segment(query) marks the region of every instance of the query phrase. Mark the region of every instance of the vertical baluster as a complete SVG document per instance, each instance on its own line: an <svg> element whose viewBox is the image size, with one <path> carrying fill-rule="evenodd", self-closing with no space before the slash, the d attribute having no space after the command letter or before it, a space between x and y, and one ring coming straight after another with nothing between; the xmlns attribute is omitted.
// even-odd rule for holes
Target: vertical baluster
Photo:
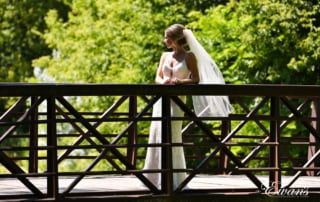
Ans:
<svg viewBox="0 0 320 202"><path fill-rule="evenodd" d="M53 198L57 198L58 194L58 176L57 155L57 142L56 127L55 106L55 99L54 97L51 97L47 98L47 151L47 171L49 174L47 178L47 188L48 196Z"/></svg>
<svg viewBox="0 0 320 202"><path fill-rule="evenodd" d="M30 116L30 128L29 126L30 134L30 139L29 162L29 172L32 173L37 173L38 171L38 149L37 151L38 143L38 122L37 124L38 116L38 107L36 107L32 112ZM33 104L39 99L35 96L32 96L31 99L31 106L33 106Z"/></svg>
<svg viewBox="0 0 320 202"><path fill-rule="evenodd" d="M270 142L273 143L270 147L269 161L270 165L271 168L275 168L275 170L271 171L270 170L269 181L269 186L273 187L275 192L277 192L281 186L281 178L279 168L280 168L279 161L279 132L280 127L279 126L279 98L277 97L272 97L271 100L271 107L270 105L271 111L271 118L272 118L270 122Z"/></svg>
<svg viewBox="0 0 320 202"><path fill-rule="evenodd" d="M316 118L318 119L314 121L311 123L315 130L319 132L320 130L320 99L318 98L314 98L312 104L312 108L311 117ZM311 146L308 146L308 157L307 161L309 161L315 154L317 150L315 145ZM318 141L314 135L310 133L309 138L309 142L314 144L315 143L319 142ZM308 176L313 176L317 175L314 170L310 170L306 172ZM309 168L315 168L315 166L318 166L314 162L310 164Z"/></svg>
<svg viewBox="0 0 320 202"><path fill-rule="evenodd" d="M133 121L135 122L133 123L128 131L128 142L127 157L130 163L135 166L136 164L136 150L138 150L134 146L137 142L137 124L134 119L136 117L137 113L137 97L135 96L130 96L129 107L129 119L130 117L129 123Z"/></svg>
<svg viewBox="0 0 320 202"><path fill-rule="evenodd" d="M229 159L227 155L222 150L220 151L219 168L220 174L227 174L228 165ZM224 120L222 121L221 130L221 140L225 139L228 135L230 131L231 120ZM230 147L227 148L230 149Z"/></svg>
<svg viewBox="0 0 320 202"><path fill-rule="evenodd" d="M162 183L161 181L162 187L162 191L168 195L172 195L173 193L173 177L172 156L172 147L171 142L172 144L171 133L171 124L170 97L168 96L163 96L162 99L162 144L166 145L161 147L163 148L161 149L162 153L162 171L166 169L166 172L162 172Z"/></svg>

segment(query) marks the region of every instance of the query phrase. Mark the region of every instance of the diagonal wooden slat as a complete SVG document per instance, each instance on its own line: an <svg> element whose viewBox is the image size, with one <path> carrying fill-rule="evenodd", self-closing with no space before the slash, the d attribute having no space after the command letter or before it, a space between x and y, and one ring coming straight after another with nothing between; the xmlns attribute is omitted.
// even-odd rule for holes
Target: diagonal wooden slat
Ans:
<svg viewBox="0 0 320 202"><path fill-rule="evenodd" d="M307 100L301 104L296 108L297 110L297 112L301 113L301 111L309 107L310 107L311 100L309 99ZM280 128L281 130L287 126L292 120L286 120L282 122L280 126ZM292 113L288 116L288 118L292 118L296 115L293 113Z"/></svg>
<svg viewBox="0 0 320 202"><path fill-rule="evenodd" d="M252 121L256 122L256 123L268 137L270 134L267 128L258 120L253 119L255 120ZM269 98L264 98L257 107L254 108L252 112L255 111L255 115L257 112L257 110L261 108L263 104L267 103L265 101L267 100L264 100ZM250 110L244 103L240 102L239 101L239 105L244 109L245 113L249 114L250 112L251 114ZM245 117L248 118L248 116Z"/></svg>
<svg viewBox="0 0 320 202"><path fill-rule="evenodd" d="M157 98L155 98L151 100L147 105L147 106L144 107L141 112L136 114L134 118L135 119L131 121L127 124L129 125L123 129L119 134L119 136L118 134L111 143L111 144L115 144L120 140L123 135L125 135L128 131L139 119L140 118L148 112L156 101L157 101Z"/></svg>
<svg viewBox="0 0 320 202"><path fill-rule="evenodd" d="M78 131L81 135L71 144L71 149L70 147L65 150L58 158L57 162L58 164L62 162L71 152L85 140L86 140L93 146L97 146L97 144L91 139L90 134L88 131L83 131L78 125L73 122L70 122L70 123L74 129ZM111 163L112 166L118 170L122 170L120 168L110 157L106 156L107 161ZM65 113L64 113L60 107L56 106L58 112L63 115L66 120L70 119L69 118L69 116ZM99 152L102 152L102 149L98 147L94 148Z"/></svg>
<svg viewBox="0 0 320 202"><path fill-rule="evenodd" d="M77 119L82 120L81 122L92 134L94 136L103 144L106 145L110 145L110 142L103 137L88 121L86 121L84 117L78 112L62 97L57 97L57 99L70 113L74 115ZM116 156L119 160L122 163L128 168L133 170L137 168L133 165L116 149L112 147L111 146L110 150L114 156ZM143 174L139 173L134 173L149 189L158 194L158 190ZM153 98L153 102L157 102L158 97L154 99Z"/></svg>
<svg viewBox="0 0 320 202"><path fill-rule="evenodd" d="M25 112L21 115L15 123L16 124L10 127L3 133L2 134L0 138L0 143L5 140L8 136L14 132L19 125L21 123L26 120L29 116L35 109L37 107L44 101L44 98L40 98ZM8 114L6 117L8 118Z"/></svg>
<svg viewBox="0 0 320 202"><path fill-rule="evenodd" d="M265 97L256 107L245 116L245 119L240 122L224 139L223 142L227 142L228 141L243 127L248 121L249 120L254 117L254 116L263 105L267 102L269 98L267 97Z"/></svg>
<svg viewBox="0 0 320 202"><path fill-rule="evenodd" d="M77 146L81 144L85 138L92 146L96 145L96 144L90 137L90 132L88 131L84 132L78 125L73 122L70 122L70 123L73 127L76 130L81 134L82 134L79 138L72 143L72 146ZM96 128L100 126L104 119L114 112L128 97L129 96L123 96L114 104L98 118L101 120L93 124L93 127ZM69 148L60 155L58 159L58 163L59 163L68 155L73 151L73 148ZM63 115L65 119L69 120L69 116L65 113L63 111L60 107L56 106L57 109L59 113ZM119 166L110 158L106 156L106 158L117 170L121 170ZM99 148L96 148L98 152L102 152L103 151Z"/></svg>
<svg viewBox="0 0 320 202"><path fill-rule="evenodd" d="M0 122L2 122L10 120L14 113L18 111L21 106L25 104L26 100L30 97L29 96L26 96L22 97L15 103L4 113L2 114L0 118Z"/></svg>
<svg viewBox="0 0 320 202"><path fill-rule="evenodd" d="M14 125L10 127L4 132L2 134L0 138L0 143L6 139L10 134L12 134L19 125L21 123L26 120L29 116L35 109L36 108L43 102L44 98L40 98L25 112L20 116ZM8 114L6 117L8 118Z"/></svg>
<svg viewBox="0 0 320 202"><path fill-rule="evenodd" d="M303 168L307 168L313 163L320 157L320 148L302 167ZM300 177L303 172L303 170L299 170L292 178L291 181L283 188L288 188L292 186L292 184Z"/></svg>
<svg viewBox="0 0 320 202"><path fill-rule="evenodd" d="M198 169L200 169L208 159L212 156L217 152L218 152L219 148L216 148L204 161L199 164L180 185L176 190L176 192L177 192L181 191L186 184L196 175ZM195 123L203 130L204 130L213 141L219 143L223 143L227 141L229 137L228 137L221 141L213 135L211 131L205 126L203 122L199 120L195 120ZM229 149L225 146L221 146L221 150L239 167L245 167L245 166ZM172 96L172 99L189 117L196 117L196 115L189 109L185 105L177 96ZM261 191L266 189L266 187L256 176L251 173L246 173L246 175L257 187Z"/></svg>
<svg viewBox="0 0 320 202"><path fill-rule="evenodd" d="M303 118L302 114L293 106L292 105L287 98L283 97L281 97L282 102L286 105L297 118ZM320 135L317 131L311 124L309 121L306 121L302 120L301 122L318 141L320 141Z"/></svg>
<svg viewBox="0 0 320 202"><path fill-rule="evenodd" d="M8 169L11 173L16 174L26 174L20 167L15 164L15 162L2 151L0 151L0 161L2 165ZM18 179L33 193L38 197L43 197L44 194L33 184L24 176L17 176Z"/></svg>
<svg viewBox="0 0 320 202"><path fill-rule="evenodd" d="M106 156L106 154L109 149L110 148L107 148L103 150L85 170L85 172L89 172L102 158ZM81 174L74 180L64 192L64 194L66 194L70 192L81 180L85 175L86 174ZM150 109L154 102L156 102L158 98L154 98L156 99L152 99L151 101L140 113L136 115L135 120L140 118L142 116ZM112 145L116 144L119 139L123 134L124 132L121 134L110 143L110 145ZM131 121L128 126L127 129L129 129L129 127L136 121ZM133 164L132 166L134 166ZM120 168L119 169L120 171Z"/></svg>
<svg viewBox="0 0 320 202"><path fill-rule="evenodd" d="M0 151L0 160L1 162L11 173L16 174L25 174L25 173L11 158L7 156L4 152ZM24 104L28 97L23 97L17 101L6 113L2 115L1 120L2 121L9 119L12 115L20 106ZM38 196L43 196L43 193L25 177L23 176L17 176L18 180L22 182L25 186ZM33 111L37 107L43 102L44 98L42 98L36 101L27 111L20 116L16 122L16 123L20 123L26 120L28 117ZM11 126L8 130L3 133L0 139L0 143L4 140L11 134L12 134L19 124L18 124Z"/></svg>
<svg viewBox="0 0 320 202"><path fill-rule="evenodd" d="M319 96L319 86L277 85L223 85L219 86L213 85L188 85L188 87L181 85L163 85L159 86L143 85L94 85L78 85L58 84L37 84L33 85L27 84L1 84L1 89L0 94L3 96L34 96L38 97L47 96L53 100L57 96L121 96L125 95L137 97L139 96L148 103L150 99L153 95L165 96L176 95L211 95L219 93L225 95L247 97L263 97L268 96L275 98L285 97L294 110L290 115L281 116L280 112L276 117L264 111L262 116L255 114L248 116L249 111L245 110L244 115L233 114L229 117L214 117L207 120L227 121L241 129L242 125L238 125L240 121L245 121L247 127L251 123L259 125L258 130L259 133L268 134L268 129L260 127L258 122L265 123L259 120L277 121L279 139L270 141L268 136L243 159L239 158L243 164L247 164L260 150L260 146L269 145L274 146L274 141L280 148L289 144L294 147L298 146L301 148L313 146L318 149L319 141L310 142L288 142L279 140L287 140L288 138L282 129L286 128L287 124L293 121L306 124L308 132L312 122L319 122L319 116L310 116L304 112L309 112L309 109L305 110L310 104L308 100ZM109 155L112 159L121 166L125 165L122 162L118 163L117 157L111 152L110 147L117 149L127 147L146 147L146 144L137 144L133 143L126 145L117 145L122 138L124 133L129 134L130 131L138 121L144 121L157 120L162 121L175 120L179 119L184 121L195 120L206 120L206 117L201 118L193 117L169 117L145 118L141 116L136 119L138 114L128 116L128 127L118 133L115 139L109 140L109 144L104 144L98 141L94 144L88 145L88 148L98 149L99 153L94 158L94 162L86 168L87 172L71 172L48 171L48 173L36 173L37 171L29 171L29 173L21 173L16 169L17 173L13 173L7 169L8 173L0 173L0 182L6 178L14 178L15 183L21 184L20 179L16 177L25 176L22 180L27 179L31 185L42 191L42 188L34 180L46 181L40 178L54 175L60 181L66 175L72 176L86 174L86 176L95 175L102 175L100 180L109 180L112 175L119 175L131 173L143 173L145 170L139 170L133 165L132 161L128 161L133 169L127 168L126 170L102 171L97 172L91 169L95 163ZM6 133L5 142L8 137L10 141L18 141L29 138L25 133L18 133L14 137L12 134L17 132L16 128L7 129L17 125L25 127L32 123L40 127L36 130L40 133L35 136L30 135L30 142L32 138L39 142L39 145L25 145L18 146L6 145L0 148L0 156L4 154L9 158L11 162L7 161L6 157L1 158L1 161L6 161L7 166L3 166L4 170L11 163L26 172L23 167L17 164L29 158L21 155L15 156L11 156L5 151L28 151L33 148L39 155L35 161L41 161L48 157L48 150L66 151L63 148L69 149L68 146L62 147L53 145L43 146L42 141L50 134L55 137L55 132L47 132L41 129L46 127L48 123L56 124L60 122L53 117L47 120L45 118L45 112L41 112L35 116L34 120L28 120L29 115L20 112L18 106L14 107L11 105L11 109L1 114L2 119L0 123L1 134ZM280 166L261 167L257 168L241 167L234 163L238 167L240 172L250 172L254 171L267 173L266 175L259 179L263 181L268 178L270 183L270 173L276 171L290 174L293 171L299 171L294 173L293 180L287 176L281 176L292 181L286 186L291 189L300 188L305 185L307 187L311 185L303 181L305 176L301 176L308 170L318 172L320 167L311 167L310 164L318 161L320 157L320 150L315 150L312 156L308 156L308 160L304 161L303 166L294 166L307 156L292 157L292 161L293 167L282 167L289 159L284 159L282 151L278 154L274 154L274 158L280 158ZM144 189L143 193L135 190L107 190L95 189L100 186L98 185L90 191L102 190L99 192L90 192L85 189L80 190L76 188L70 193L64 194L57 192L53 195L44 192L39 196L31 191L31 195L26 196L20 193L14 193L10 196L2 189L0 198L6 200L10 197L20 200L25 200L43 197L43 200L55 200L57 196L61 200L67 200L76 195L79 190L81 196L93 195L97 198L106 196L117 197L120 195L124 197L134 193L144 195L161 194L161 196L170 194L174 194L171 189L161 190ZM257 193L256 184L249 190L240 185L239 187L215 188L208 188L206 183L200 190L194 187L190 189L186 189L174 196L200 193L208 196L215 193L230 194L240 194ZM223 153L222 147L227 147L234 145L241 147L247 145L240 141L235 143L231 142L221 142L225 138L219 138L220 142L209 141L206 145L222 145L219 147L212 147L210 156L217 158L217 152ZM96 142L95 136L91 136L92 131L88 126L82 127L83 121L77 117L72 119L68 116L64 116L67 123L69 118L71 123L78 125L80 134L79 138L80 142L85 139L84 133L88 133ZM309 178L315 182L315 186L307 190L311 194L319 194L319 188L316 177ZM162 169L161 173L168 173L171 175L173 171L178 172L193 172L193 167L186 171L185 169L175 170ZM97 130L95 124L101 120L87 118L83 120ZM232 132L237 131L229 138L248 138L246 137L241 137L240 131L233 130ZM127 120L122 118L108 118L100 121L120 121ZM197 175L207 171L202 168L194 171ZM311 137L315 137L319 140L319 132L315 133L311 131ZM297 98L299 102L303 99L308 99L302 104L296 107ZM199 144L185 143L185 145L195 148ZM65 186L60 183L56 186L61 191ZM93 157L90 155L86 155L78 158L88 159ZM12 122L22 117L27 117L19 122ZM232 182L238 176L228 176ZM230 131L228 130L223 137L230 135ZM209 179L215 179L210 176L207 182L215 181ZM262 107L273 109L272 105ZM82 115L92 112L78 112ZM22 182L22 190L27 186ZM209 160L204 159L203 163L207 164ZM273 143L268 144L262 144L269 141ZM251 184L250 178L245 180ZM196 121L190 124L198 125ZM58 159L49 154L52 159ZM14 171L14 165L9 167ZM134 178L139 181L138 177L129 176ZM193 185L193 180L187 185ZM56 115L51 109L51 114ZM195 176L194 181L200 176ZM74 134L66 134L72 137ZM67 109L65 115L69 114ZM181 191L178 188L175 192ZM128 114L128 110L123 113ZM77 148L82 149L82 145ZM143 158L143 156L138 156L138 158ZM92 186L88 184L88 187L92 188ZM8 189L11 187L4 185ZM31 189L27 187L27 192ZM213 133L207 136L213 136ZM23 197L32 197L27 199ZM260 195L266 194L261 192ZM106 179L102 179L105 175ZM120 176L126 178L128 176ZM60 109L54 108L58 111ZM177 146L173 144L170 146ZM288 182L286 180L281 182ZM292 109L285 104L288 108ZM314 125L313 128L317 129Z"/></svg>
<svg viewBox="0 0 320 202"><path fill-rule="evenodd" d="M245 164L247 163L259 153L263 147L260 145L256 147L252 149L252 151L241 161L244 165ZM270 133L262 123L258 120L254 120L260 128L267 136L263 141L262 139L262 143L265 143L269 141L269 137ZM251 112L256 111L252 115L256 113L258 109L262 107L266 102L268 100L265 100L268 98L266 98L262 100L264 101L262 102L264 103L260 102L259 106L255 107L253 111ZM247 114L251 113L248 107L241 102L240 101L240 106L244 109ZM227 174L232 174L232 171L231 171ZM246 118L249 118L251 116L246 116Z"/></svg>

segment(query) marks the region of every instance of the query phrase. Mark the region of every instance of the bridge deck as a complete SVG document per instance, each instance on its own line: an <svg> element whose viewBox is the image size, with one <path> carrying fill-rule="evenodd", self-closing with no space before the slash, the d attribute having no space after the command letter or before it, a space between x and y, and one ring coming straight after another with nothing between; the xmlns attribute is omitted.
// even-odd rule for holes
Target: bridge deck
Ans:
<svg viewBox="0 0 320 202"><path fill-rule="evenodd" d="M75 194L80 193L87 193L87 196L96 192L108 194L118 192L137 191L148 192L148 189L134 176L115 176L111 177L97 176L94 176L85 178L79 182L71 192ZM256 186L244 175L197 175L188 185L186 191L191 190L216 190L217 193L225 191L222 190L234 190L234 192L241 190L248 190L252 189L253 193L256 189ZM0 181L0 199L7 195L27 195L32 193L19 181L17 179L3 178ZM316 188L319 189L320 185L320 181L319 177L314 177L302 176L290 187L292 188L296 187L310 189ZM46 193L46 178L29 178L31 182L35 184L43 193ZM59 185L61 194L70 184L75 178L70 177L61 177L59 180ZM258 176L259 180L268 187L268 180L267 176ZM285 186L292 178L288 176L283 176L281 185Z"/></svg>

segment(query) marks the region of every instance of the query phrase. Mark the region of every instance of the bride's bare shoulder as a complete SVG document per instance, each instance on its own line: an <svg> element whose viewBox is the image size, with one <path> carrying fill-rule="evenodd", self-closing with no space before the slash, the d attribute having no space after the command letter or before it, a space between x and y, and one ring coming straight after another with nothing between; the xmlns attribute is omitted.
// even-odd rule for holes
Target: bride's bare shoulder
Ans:
<svg viewBox="0 0 320 202"><path fill-rule="evenodd" d="M173 53L171 52L163 52L162 55L163 56L165 57Z"/></svg>
<svg viewBox="0 0 320 202"><path fill-rule="evenodd" d="M163 52L161 56L161 60L165 60L171 53L172 52Z"/></svg>

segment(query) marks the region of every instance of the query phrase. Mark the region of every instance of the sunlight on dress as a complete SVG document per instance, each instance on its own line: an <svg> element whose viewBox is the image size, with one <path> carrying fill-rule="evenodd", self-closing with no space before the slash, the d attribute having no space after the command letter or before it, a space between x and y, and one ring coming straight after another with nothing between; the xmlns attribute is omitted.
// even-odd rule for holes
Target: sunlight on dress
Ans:
<svg viewBox="0 0 320 202"><path fill-rule="evenodd" d="M171 56L172 58L172 53L166 53L171 54L166 61L163 66L163 71L164 77L182 79L187 78L190 74L186 64L185 59L173 67L170 67L169 62ZM161 169L161 147L148 147L145 162L144 169ZM184 151L183 146L177 147L172 147L172 163L173 169L185 169L186 165ZM161 121L152 121L150 128L149 140L149 144L154 144L162 142L161 137ZM171 122L171 131L172 143L182 143L182 121L176 120ZM143 175L145 175L156 187L161 188L161 173L147 173ZM173 174L173 187L175 190L186 177L186 172L177 172ZM184 115L183 111L171 100L171 117L183 117ZM162 100L161 99L154 103L152 117L161 117L161 105ZM186 98L185 96L178 97L185 103Z"/></svg>

